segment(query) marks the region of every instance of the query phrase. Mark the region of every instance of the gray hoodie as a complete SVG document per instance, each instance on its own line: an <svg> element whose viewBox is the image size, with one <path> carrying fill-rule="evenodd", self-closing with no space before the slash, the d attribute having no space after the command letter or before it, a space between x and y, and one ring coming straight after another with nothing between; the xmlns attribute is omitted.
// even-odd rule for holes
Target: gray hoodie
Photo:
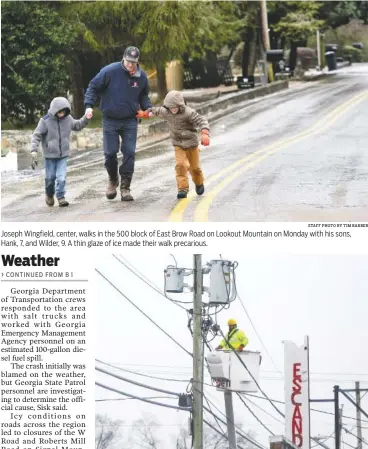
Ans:
<svg viewBox="0 0 368 449"><path fill-rule="evenodd" d="M154 115L166 120L168 124L173 145L186 149L195 147L199 144L198 133L198 129L203 130L203 129L210 130L207 119L196 112L196 111L185 105L184 97L180 91L170 91L165 98L163 107L154 107L149 109ZM179 108L178 114L174 114L170 112L170 108L175 108Z"/></svg>
<svg viewBox="0 0 368 449"><path fill-rule="evenodd" d="M40 142L42 142L43 153L45 158L62 158L68 156L70 148L70 135L72 130L79 131L83 129L88 124L89 120L84 116L79 120L75 120L70 114L70 104L66 98L60 97L55 97L52 101L47 115L41 118L32 136L31 145L31 152L37 152ZM64 117L59 119L56 113L64 109L65 109L66 113Z"/></svg>

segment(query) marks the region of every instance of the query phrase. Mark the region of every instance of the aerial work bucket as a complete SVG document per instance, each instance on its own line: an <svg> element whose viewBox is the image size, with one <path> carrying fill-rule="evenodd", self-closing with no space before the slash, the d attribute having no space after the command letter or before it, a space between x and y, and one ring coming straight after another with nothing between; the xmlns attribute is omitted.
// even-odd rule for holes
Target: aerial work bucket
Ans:
<svg viewBox="0 0 368 449"><path fill-rule="evenodd" d="M260 352L244 351L235 353L227 350L225 351L222 350L209 353L207 359L209 369L212 380L216 381L218 389L222 390L225 388L237 392L257 392L258 388L256 382L259 383L259 370L261 358Z"/></svg>

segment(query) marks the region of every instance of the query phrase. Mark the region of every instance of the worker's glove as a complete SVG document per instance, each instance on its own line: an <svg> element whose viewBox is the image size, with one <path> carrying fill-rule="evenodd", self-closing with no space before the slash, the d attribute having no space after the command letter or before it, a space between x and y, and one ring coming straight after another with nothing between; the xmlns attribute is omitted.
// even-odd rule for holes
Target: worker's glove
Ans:
<svg viewBox="0 0 368 449"><path fill-rule="evenodd" d="M88 108L85 110L85 114L87 119L91 119L93 116L93 110L92 108Z"/></svg>
<svg viewBox="0 0 368 449"><path fill-rule="evenodd" d="M237 350L238 352L242 352L244 348L244 345L240 345Z"/></svg>
<svg viewBox="0 0 368 449"><path fill-rule="evenodd" d="M35 169L38 164L38 155L37 151L32 151L34 152L31 152L32 161L31 166L33 170Z"/></svg>
<svg viewBox="0 0 368 449"><path fill-rule="evenodd" d="M220 346L216 347L216 350L220 350L224 349Z"/></svg>
<svg viewBox="0 0 368 449"><path fill-rule="evenodd" d="M205 129L201 131L201 144L205 146L208 146L210 144L209 131Z"/></svg>
<svg viewBox="0 0 368 449"><path fill-rule="evenodd" d="M140 118L138 119L144 118L146 119L152 117L153 113L148 110L145 111L139 110L137 112L136 118Z"/></svg>

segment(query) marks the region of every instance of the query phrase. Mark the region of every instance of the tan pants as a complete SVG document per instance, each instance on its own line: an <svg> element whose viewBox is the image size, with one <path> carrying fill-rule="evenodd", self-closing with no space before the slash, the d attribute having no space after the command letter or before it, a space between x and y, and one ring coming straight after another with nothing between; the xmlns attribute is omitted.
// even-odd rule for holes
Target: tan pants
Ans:
<svg viewBox="0 0 368 449"><path fill-rule="evenodd" d="M176 176L177 186L179 191L189 191L189 185L187 173L189 169L191 176L193 181L196 186L203 185L203 175L202 171L200 167L199 156L199 150L198 146L186 149L185 150L175 145L176 172Z"/></svg>

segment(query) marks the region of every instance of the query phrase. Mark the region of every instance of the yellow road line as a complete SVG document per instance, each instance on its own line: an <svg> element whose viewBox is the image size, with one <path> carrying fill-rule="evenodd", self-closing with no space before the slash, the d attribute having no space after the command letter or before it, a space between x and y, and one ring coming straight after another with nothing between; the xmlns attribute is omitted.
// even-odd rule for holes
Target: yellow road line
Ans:
<svg viewBox="0 0 368 449"><path fill-rule="evenodd" d="M358 97L359 99L362 95L361 93L348 101L337 107L321 119L316 122L313 126L308 129L288 138L279 140L279 141L262 148L243 158L235 162L226 168L220 171L206 180L206 185L207 187L212 184L218 179L224 176L238 167L257 157L261 154L276 148L280 148L280 144L284 146L294 142L296 140L301 139L306 136L311 135L315 129L324 124L326 124L326 121L338 114L340 110L345 110L350 104L355 102ZM193 191L189 193L187 198L180 201L173 209L169 217L169 222L177 222L182 221L186 209L196 195ZM209 195L207 193L202 202Z"/></svg>
<svg viewBox="0 0 368 449"><path fill-rule="evenodd" d="M200 201L195 210L194 217L194 221L199 222L208 221L208 211L215 197L229 184L238 177L264 160L283 149L291 143L302 140L304 138L319 134L330 127L342 116L348 111L365 99L368 98L368 94L364 93L357 96L332 112L328 120L324 119L324 124L318 127L314 126L313 131L295 136L295 138L291 140L286 144L282 143L272 150L268 151L264 154L251 162L244 165L235 172L228 176L214 188Z"/></svg>

